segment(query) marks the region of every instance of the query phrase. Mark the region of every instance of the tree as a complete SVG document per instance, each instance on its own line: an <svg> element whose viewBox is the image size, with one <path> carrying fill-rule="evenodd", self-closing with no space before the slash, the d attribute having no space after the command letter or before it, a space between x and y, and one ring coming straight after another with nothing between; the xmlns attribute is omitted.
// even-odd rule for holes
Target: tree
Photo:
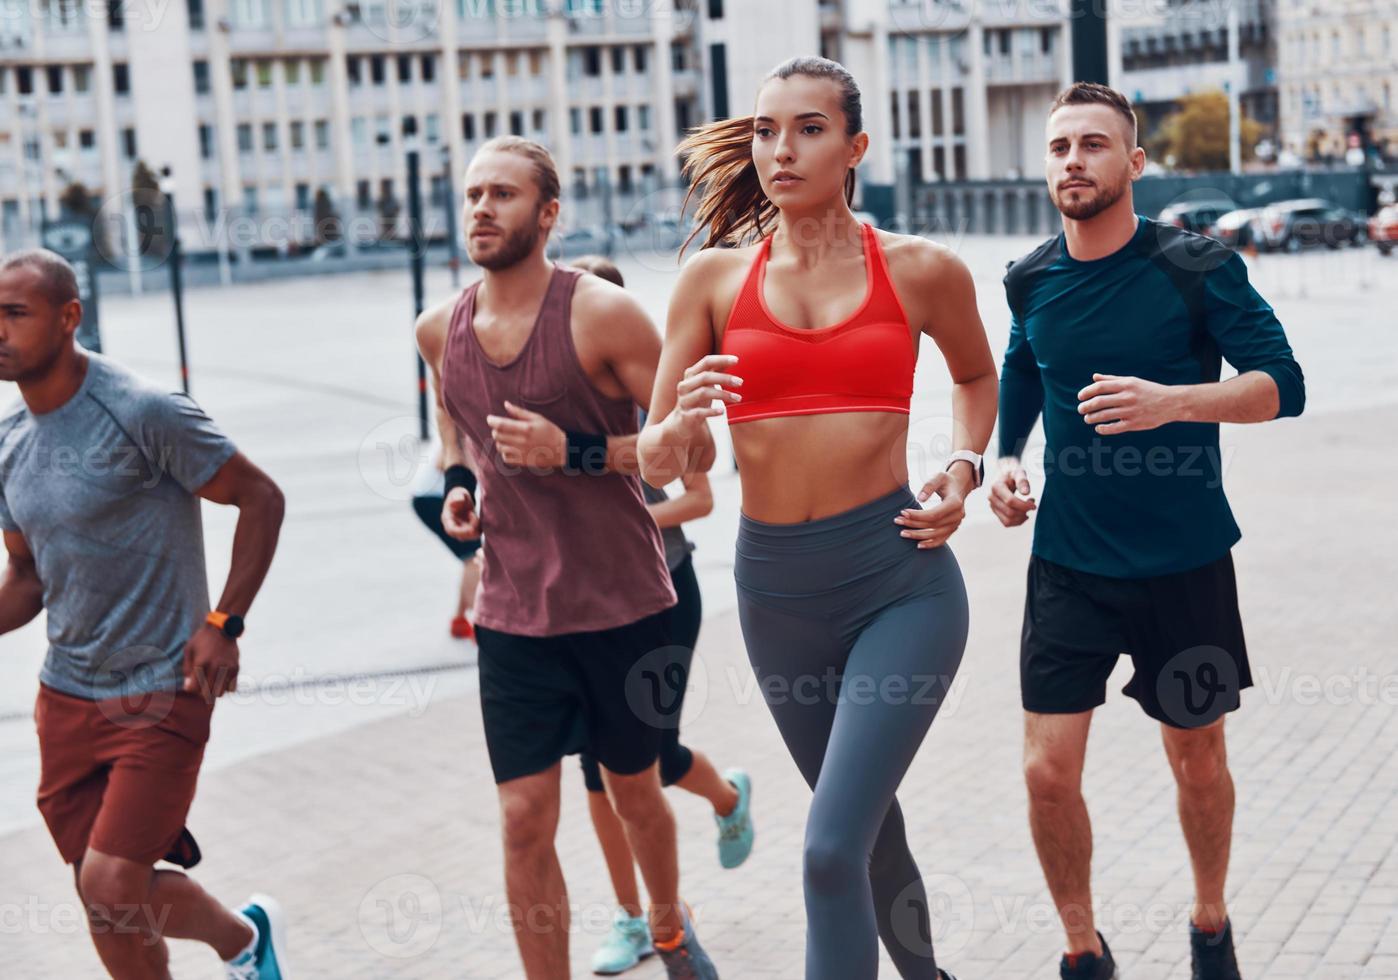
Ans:
<svg viewBox="0 0 1398 980"><path fill-rule="evenodd" d="M317 245L340 240L342 236L341 222L332 200L325 188L321 187L317 190L314 202L314 240Z"/></svg>
<svg viewBox="0 0 1398 980"><path fill-rule="evenodd" d="M1156 144L1158 155L1173 162L1174 167L1190 170L1228 170L1230 162L1229 141L1229 104L1227 95L1221 90L1185 95L1177 101L1177 109L1162 121ZM1253 158L1253 149L1263 136L1263 126L1245 116L1241 121L1240 140L1243 160Z"/></svg>

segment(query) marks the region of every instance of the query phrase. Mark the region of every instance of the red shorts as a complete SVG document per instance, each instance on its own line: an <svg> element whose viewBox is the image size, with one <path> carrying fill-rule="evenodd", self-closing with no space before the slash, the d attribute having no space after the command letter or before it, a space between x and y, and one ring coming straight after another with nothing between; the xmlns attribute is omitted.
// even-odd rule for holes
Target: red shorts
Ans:
<svg viewBox="0 0 1398 980"><path fill-rule="evenodd" d="M65 862L76 863L91 849L151 866L162 858L187 867L198 861L198 847L184 825L195 791L213 708L202 696L171 691L99 701L74 697L41 685L34 712L42 761L37 804Z"/></svg>

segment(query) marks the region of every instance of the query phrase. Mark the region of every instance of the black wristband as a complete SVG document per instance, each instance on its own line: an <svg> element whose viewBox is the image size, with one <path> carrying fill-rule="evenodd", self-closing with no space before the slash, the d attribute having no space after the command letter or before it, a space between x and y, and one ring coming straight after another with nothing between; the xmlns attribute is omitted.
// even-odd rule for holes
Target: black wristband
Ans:
<svg viewBox="0 0 1398 980"><path fill-rule="evenodd" d="M449 495L452 490L458 487L464 487L474 497L477 485L477 479L475 475L469 468L462 464L455 464L448 467L444 472L445 483L444 496Z"/></svg>
<svg viewBox="0 0 1398 980"><path fill-rule="evenodd" d="M602 475L606 473L607 439L606 435L568 431L567 436L566 469L588 475Z"/></svg>

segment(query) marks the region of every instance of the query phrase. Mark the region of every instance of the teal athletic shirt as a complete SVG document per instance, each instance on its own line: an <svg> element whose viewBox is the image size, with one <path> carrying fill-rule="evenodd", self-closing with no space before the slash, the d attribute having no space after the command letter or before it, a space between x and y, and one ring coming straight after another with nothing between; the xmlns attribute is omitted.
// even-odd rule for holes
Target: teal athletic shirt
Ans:
<svg viewBox="0 0 1398 980"><path fill-rule="evenodd" d="M1218 424L1173 422L1151 430L1101 436L1078 414L1078 392L1093 382L1093 373L1137 377L1169 386L1219 382L1223 357L1240 373L1259 369L1274 378L1280 395L1279 417L1300 415L1305 401L1304 378L1273 310L1249 284L1243 259L1217 241L1139 216L1133 238L1114 254L1088 262L1070 257L1062 233L1010 265L1003 280L1013 317L999 393L999 453L1019 457L1041 411L1045 430L1044 480L1035 519L1033 554L1056 564L1112 578L1144 578L1191 570L1221 558L1241 537L1221 482L1229 460L1221 455Z"/></svg>

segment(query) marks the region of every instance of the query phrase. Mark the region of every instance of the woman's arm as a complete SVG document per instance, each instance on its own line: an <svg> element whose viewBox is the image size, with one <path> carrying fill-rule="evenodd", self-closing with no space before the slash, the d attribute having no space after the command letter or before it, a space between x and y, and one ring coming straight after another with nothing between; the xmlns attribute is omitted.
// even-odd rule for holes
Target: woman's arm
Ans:
<svg viewBox="0 0 1398 980"><path fill-rule="evenodd" d="M682 477L685 492L676 497L647 505L658 526L662 529L681 525L689 521L707 516L713 510L713 496L708 476L704 473L691 473Z"/></svg>
<svg viewBox="0 0 1398 980"><path fill-rule="evenodd" d="M717 451L706 420L724 414L723 406L714 402L737 402L741 396L727 388L736 388L742 381L729 371L736 365L736 357L715 354L709 288L719 265L726 257L710 250L698 254L683 267L670 301L665 340L655 378L647 422L638 440L641 476L649 485L660 488L688 473L705 472L712 466Z"/></svg>

